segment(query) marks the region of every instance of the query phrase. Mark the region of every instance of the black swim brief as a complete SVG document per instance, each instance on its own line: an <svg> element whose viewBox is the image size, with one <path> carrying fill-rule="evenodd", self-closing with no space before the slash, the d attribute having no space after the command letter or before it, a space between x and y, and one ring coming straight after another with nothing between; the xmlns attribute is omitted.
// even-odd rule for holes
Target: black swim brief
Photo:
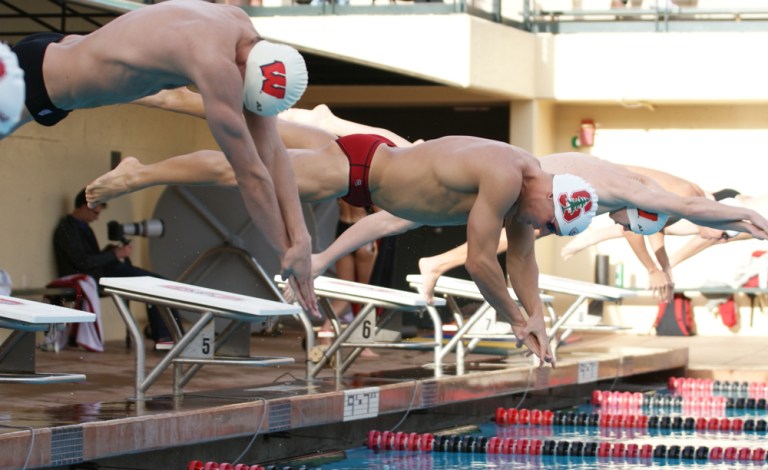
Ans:
<svg viewBox="0 0 768 470"><path fill-rule="evenodd" d="M17 43L12 49L18 58L19 65L24 71L24 76L26 87L25 104L27 109L35 121L45 126L53 126L65 118L71 112L56 107L52 102L46 89L43 74L43 60L48 44L60 41L65 35L58 33L48 32L34 34L26 37Z"/></svg>
<svg viewBox="0 0 768 470"><path fill-rule="evenodd" d="M352 223L344 222L340 220L337 223L336 234L336 238L337 238L353 225Z"/></svg>

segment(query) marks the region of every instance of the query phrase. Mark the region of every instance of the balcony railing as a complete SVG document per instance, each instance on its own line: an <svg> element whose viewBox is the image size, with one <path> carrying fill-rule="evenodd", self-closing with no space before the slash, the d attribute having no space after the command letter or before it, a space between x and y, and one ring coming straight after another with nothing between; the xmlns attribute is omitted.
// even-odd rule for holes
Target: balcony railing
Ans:
<svg viewBox="0 0 768 470"><path fill-rule="evenodd" d="M768 31L768 0L441 0L220 0L219 3L239 4L253 16L296 15L405 14L409 15L466 13L533 32L567 33L593 32L752 31ZM154 3L160 0L134 0L138 3ZM105 4L119 2L126 3L126 0L104 0ZM90 0L96 4L100 0Z"/></svg>

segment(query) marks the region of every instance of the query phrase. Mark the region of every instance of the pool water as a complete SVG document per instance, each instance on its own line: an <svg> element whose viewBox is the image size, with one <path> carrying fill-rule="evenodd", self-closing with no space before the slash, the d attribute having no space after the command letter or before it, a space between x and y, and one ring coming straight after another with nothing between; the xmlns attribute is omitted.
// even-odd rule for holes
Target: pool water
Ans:
<svg viewBox="0 0 768 470"><path fill-rule="evenodd" d="M596 392L591 403L563 410L550 411L518 409L497 411L496 416L487 418L462 435L398 433L371 430L366 445L345 451L345 460L321 465L323 469L476 469L567 468L571 469L690 468L719 468L768 467L766 429L766 397L768 386L755 392L756 386L746 384L706 385L674 388L670 380L670 387L642 394L623 392Z"/></svg>

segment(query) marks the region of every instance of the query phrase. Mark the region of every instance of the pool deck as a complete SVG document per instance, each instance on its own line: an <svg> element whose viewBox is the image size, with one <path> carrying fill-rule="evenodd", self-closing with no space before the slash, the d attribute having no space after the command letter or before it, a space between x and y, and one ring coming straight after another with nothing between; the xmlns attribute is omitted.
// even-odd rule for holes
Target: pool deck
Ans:
<svg viewBox="0 0 768 470"><path fill-rule="evenodd" d="M559 399L556 390L581 386L595 387L629 377L659 373L658 379L675 374L714 379L768 382L768 362L764 358L768 344L761 337L662 337L607 333L577 333L559 351L557 368L530 368L531 361L518 354L506 356L471 354L467 373L458 376L449 366L439 379L429 367L430 353L410 350L377 350L380 358L359 358L339 383L330 368L313 381L305 381L305 369L300 330L287 327L279 337L252 335L252 348L256 353L295 357L296 364L262 368L206 366L185 386L183 398L172 398L172 373L166 372L148 392L146 402L134 401L134 352L119 341L108 344L105 353L92 353L73 348L54 353L37 352L37 371L85 373L87 380L79 384L0 384L3 396L0 442L0 468L22 468L32 444L28 468L55 468L87 461L134 468L185 468L189 460L233 461L243 452L242 462L261 463L334 448L331 442L322 443L322 434L360 446L365 430L377 421L390 427L405 417L436 427L434 413L441 414L440 423L458 422L459 410L479 416L498 406L513 406L521 396L536 397L542 407ZM162 352L146 351L149 366L163 358ZM28 428L34 429L34 444Z"/></svg>

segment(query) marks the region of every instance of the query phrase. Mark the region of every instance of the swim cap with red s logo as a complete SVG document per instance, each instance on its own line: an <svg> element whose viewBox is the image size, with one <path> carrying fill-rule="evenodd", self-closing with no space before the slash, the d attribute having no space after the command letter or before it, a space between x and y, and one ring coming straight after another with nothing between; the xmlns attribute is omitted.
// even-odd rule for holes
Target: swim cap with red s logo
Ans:
<svg viewBox="0 0 768 470"><path fill-rule="evenodd" d="M561 174L553 176L553 195L555 210L555 217L557 224L557 235L564 236L571 236L579 234L586 229L597 212L598 202L598 197L593 187L583 179L577 176L568 174Z"/></svg>

